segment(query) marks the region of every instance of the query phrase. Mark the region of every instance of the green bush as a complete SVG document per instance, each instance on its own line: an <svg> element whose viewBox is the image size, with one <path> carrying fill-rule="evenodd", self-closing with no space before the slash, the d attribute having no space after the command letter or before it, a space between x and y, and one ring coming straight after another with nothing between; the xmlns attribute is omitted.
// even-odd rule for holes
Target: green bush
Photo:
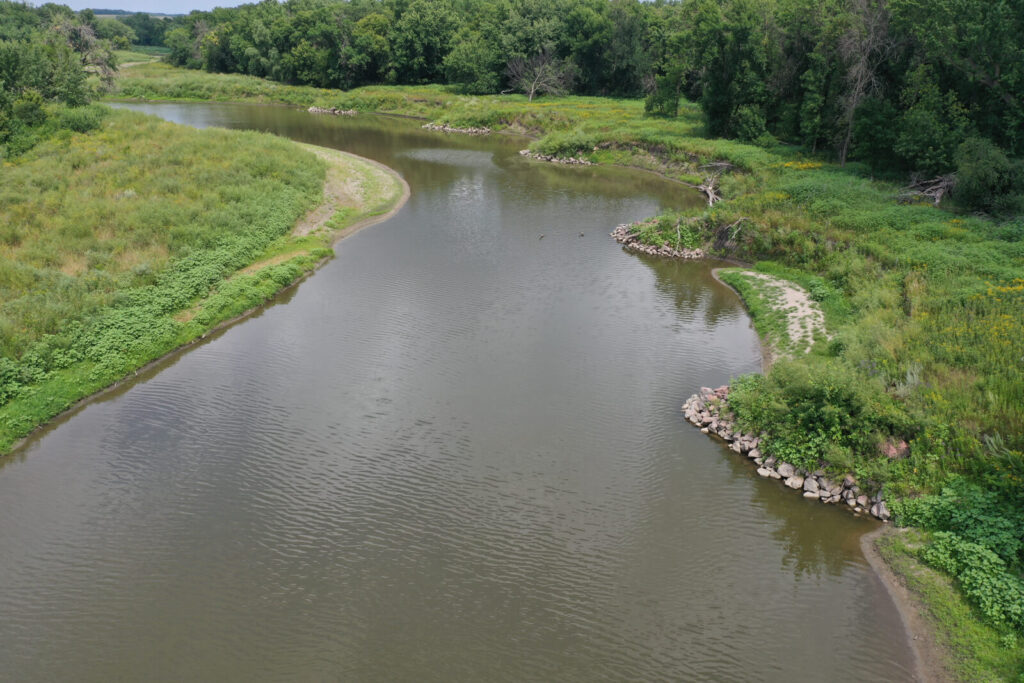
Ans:
<svg viewBox="0 0 1024 683"><path fill-rule="evenodd" d="M90 105L81 107L62 109L58 115L59 127L80 133L84 133L98 128L103 118L109 110L99 105Z"/></svg>
<svg viewBox="0 0 1024 683"><path fill-rule="evenodd" d="M1008 193L1013 183L1011 163L1003 151L990 141L983 138L971 137L959 145L955 156L956 166L956 183L953 194L955 199L969 208L992 210L996 201Z"/></svg>
<svg viewBox="0 0 1024 683"><path fill-rule="evenodd" d="M1024 565L1024 511L1009 504L995 491L986 490L962 477L954 477L939 494L901 500L893 503L893 510L901 524L917 526L931 530L953 532L967 541L983 546L995 553L1010 567Z"/></svg>
<svg viewBox="0 0 1024 683"><path fill-rule="evenodd" d="M764 452L811 471L826 463L850 467L856 471L865 471L862 460L865 455L877 453L879 440L902 433L907 427L907 418L879 384L866 381L854 371L833 360L818 358L810 362L778 361L766 375L745 377L734 381L729 403L743 430L767 434Z"/></svg>

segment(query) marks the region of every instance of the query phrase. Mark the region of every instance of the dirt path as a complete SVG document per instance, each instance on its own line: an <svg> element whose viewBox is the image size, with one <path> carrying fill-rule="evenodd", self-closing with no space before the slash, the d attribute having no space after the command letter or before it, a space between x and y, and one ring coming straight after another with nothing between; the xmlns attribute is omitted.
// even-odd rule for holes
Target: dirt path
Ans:
<svg viewBox="0 0 1024 683"><path fill-rule="evenodd" d="M324 198L322 203L313 209L297 223L292 232L293 236L304 236L324 227L335 213L343 209L353 208L360 212L365 209L368 199L364 194L360 175L352 172L352 161L339 151L326 148L302 145L328 163L324 187ZM378 169L373 169L382 179L385 174Z"/></svg>
<svg viewBox="0 0 1024 683"><path fill-rule="evenodd" d="M806 290L795 284L766 274L753 271L744 271L747 276L756 278L764 282L773 307L785 313L787 318L787 332L794 352L807 352L813 343L815 333L827 336L823 313L817 303L811 300Z"/></svg>
<svg viewBox="0 0 1024 683"><path fill-rule="evenodd" d="M311 151L327 163L322 202L311 210L297 222L290 235L297 238L332 229L329 222L343 211L364 217L325 236L331 244L368 226L388 219L404 205L410 194L410 188L403 178L387 167L372 160L338 150L300 143L301 147ZM294 257L299 252L289 251L256 262L238 271L236 275L249 273L284 262Z"/></svg>

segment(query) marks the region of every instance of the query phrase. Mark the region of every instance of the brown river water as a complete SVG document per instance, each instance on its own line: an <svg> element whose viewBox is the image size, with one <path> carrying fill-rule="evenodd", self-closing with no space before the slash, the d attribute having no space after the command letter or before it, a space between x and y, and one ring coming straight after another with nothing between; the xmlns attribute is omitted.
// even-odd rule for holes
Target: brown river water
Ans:
<svg viewBox="0 0 1024 683"><path fill-rule="evenodd" d="M258 129L371 157L399 171L411 185L411 200L395 217L338 243L336 259L260 313L171 358L44 430L0 465L0 680L684 681L910 680L912 659L898 613L859 550L858 538L876 525L807 500L757 476L749 463L684 422L679 406L695 389L760 369L759 343L738 297L711 277L711 262L670 262L627 254L607 234L618 224L701 199L686 189L642 171L546 166L518 156L526 141L506 136L474 138L423 132L417 122L368 116L342 120L279 107L215 104L124 105L190 125Z"/></svg>

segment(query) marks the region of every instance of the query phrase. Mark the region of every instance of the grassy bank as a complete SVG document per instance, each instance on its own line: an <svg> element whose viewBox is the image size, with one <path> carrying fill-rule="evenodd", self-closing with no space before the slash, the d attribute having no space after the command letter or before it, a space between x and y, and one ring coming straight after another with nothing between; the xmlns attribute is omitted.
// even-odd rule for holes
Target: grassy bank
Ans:
<svg viewBox="0 0 1024 683"><path fill-rule="evenodd" d="M376 166L350 156L333 154L325 160L291 142L263 134L215 130L196 130L125 111L109 111L98 129L79 135L68 130L0 168L0 431L0 452L71 404L261 303L330 255L329 245L336 231L387 210L401 195L401 182ZM333 176L347 180L347 193L335 193L331 212L305 235L292 236L293 225L323 200L325 181Z"/></svg>
<svg viewBox="0 0 1024 683"><path fill-rule="evenodd" d="M920 501L897 509L897 518L949 536L929 555L933 565L950 574L973 606L939 622L953 648L973 629L993 628L1004 645L1023 633L1014 610L1024 553L1024 221L965 214L952 204L938 208L904 196L899 186L871 178L856 164L841 167L798 149L776 145L763 147L705 138L699 109L685 102L677 119L646 118L639 101L571 97L528 102L521 96L457 97L439 86L362 88L347 92L286 86L245 76L223 76L147 64L128 71L120 81L121 95L154 99L258 100L420 116L459 127L484 126L530 133L540 138L530 146L540 153L650 169L695 185L716 177L724 200L712 207L649 221L643 235L652 244L685 243L756 263L752 270L800 284L822 311L828 335L819 334L809 353L778 361L766 375L739 379L730 397L744 431L767 434L763 449L783 460L818 466L837 474L853 471L865 488L883 489L888 500ZM783 323L751 280L735 276L737 286L746 288L758 329L784 346ZM1008 647L1005 661L993 676L1015 680L1024 670L1020 650ZM982 578L956 558L967 550L994 553ZM989 670L981 651L967 648L963 672ZM923 590L918 597L928 605L932 594Z"/></svg>
<svg viewBox="0 0 1024 683"><path fill-rule="evenodd" d="M902 586L907 590L912 600L923 607L919 610L924 636L932 640L939 651L931 654L943 660L929 662L930 668L943 670L950 678L967 681L1020 681L1020 663L1024 658L1024 638L1010 636L986 624L973 606L967 602L948 576L933 569L920 560L921 554L929 545L929 534L917 530L883 534L874 541L875 547Z"/></svg>

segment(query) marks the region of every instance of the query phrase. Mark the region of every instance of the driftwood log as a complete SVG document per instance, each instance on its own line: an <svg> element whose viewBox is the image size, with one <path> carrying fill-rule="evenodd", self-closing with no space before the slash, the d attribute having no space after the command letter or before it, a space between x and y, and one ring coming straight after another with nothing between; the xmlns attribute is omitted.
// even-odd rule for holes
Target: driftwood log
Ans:
<svg viewBox="0 0 1024 683"><path fill-rule="evenodd" d="M908 202L923 197L930 199L937 207L944 196L952 190L955 184L955 175L949 174L926 180L916 180L901 193L900 198L901 202Z"/></svg>

